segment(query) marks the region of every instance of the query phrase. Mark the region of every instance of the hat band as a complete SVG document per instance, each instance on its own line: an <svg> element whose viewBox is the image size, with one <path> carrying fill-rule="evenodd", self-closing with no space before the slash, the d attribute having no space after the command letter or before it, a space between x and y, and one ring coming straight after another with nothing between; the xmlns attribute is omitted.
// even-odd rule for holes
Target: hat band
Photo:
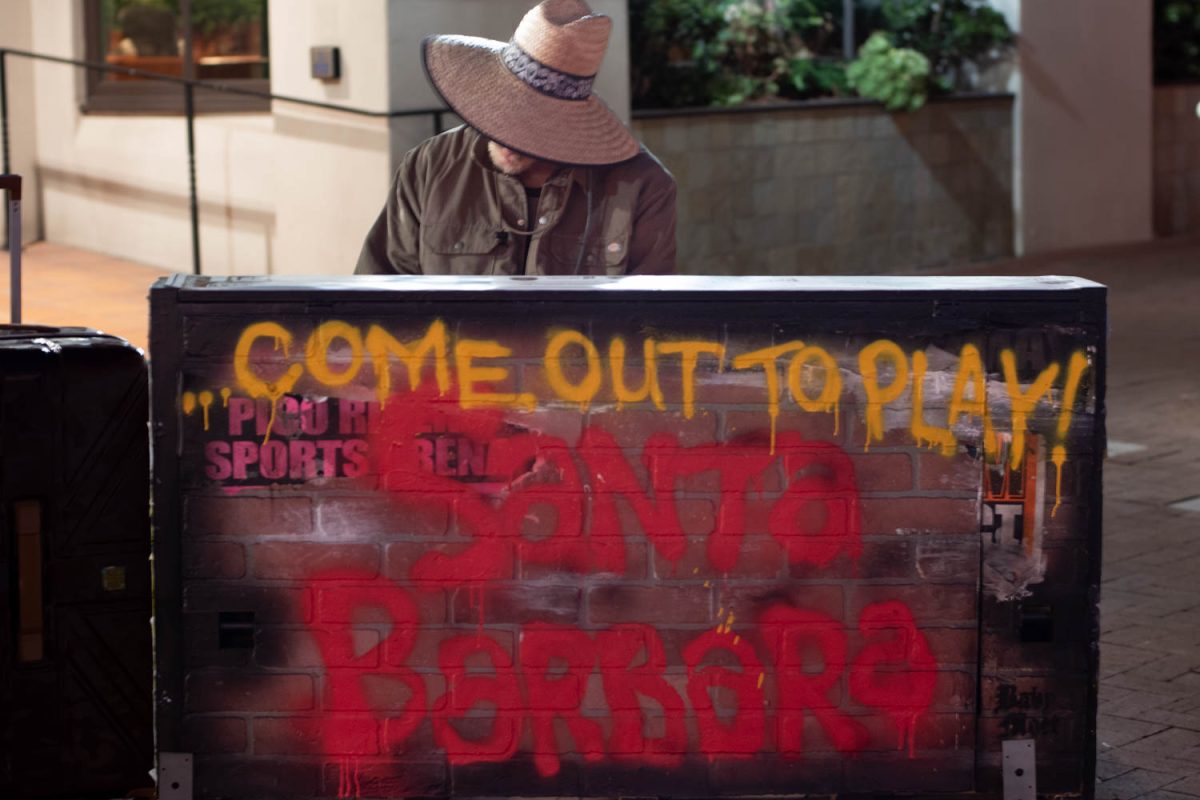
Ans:
<svg viewBox="0 0 1200 800"><path fill-rule="evenodd" d="M503 63L519 80L539 92L558 99L573 101L585 100L590 96L595 76L578 76L559 71L538 61L526 52L514 42L510 42L502 52Z"/></svg>

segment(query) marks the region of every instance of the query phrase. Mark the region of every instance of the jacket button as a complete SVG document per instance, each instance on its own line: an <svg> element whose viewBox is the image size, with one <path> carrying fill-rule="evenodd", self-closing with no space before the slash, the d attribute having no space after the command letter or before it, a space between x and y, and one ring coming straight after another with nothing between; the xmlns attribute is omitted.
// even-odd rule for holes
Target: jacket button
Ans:
<svg viewBox="0 0 1200 800"><path fill-rule="evenodd" d="M463 242L459 241L454 244L453 247L454 251L461 251L464 246Z"/></svg>
<svg viewBox="0 0 1200 800"><path fill-rule="evenodd" d="M608 252L613 253L617 253L621 251L621 244L618 242L611 242L607 247Z"/></svg>
<svg viewBox="0 0 1200 800"><path fill-rule="evenodd" d="M517 220L517 225L523 228L526 224L526 220L523 218L521 218Z"/></svg>
<svg viewBox="0 0 1200 800"><path fill-rule="evenodd" d="M543 215L538 220L539 224L545 225L548 221L548 216Z"/></svg>

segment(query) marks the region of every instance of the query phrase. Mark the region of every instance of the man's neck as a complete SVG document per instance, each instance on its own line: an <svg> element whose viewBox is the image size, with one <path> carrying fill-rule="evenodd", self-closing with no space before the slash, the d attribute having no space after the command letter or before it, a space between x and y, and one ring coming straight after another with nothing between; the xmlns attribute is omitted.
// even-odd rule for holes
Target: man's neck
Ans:
<svg viewBox="0 0 1200 800"><path fill-rule="evenodd" d="M541 162L531 166L519 175L517 177L527 189L539 189L559 170L559 165L546 162Z"/></svg>

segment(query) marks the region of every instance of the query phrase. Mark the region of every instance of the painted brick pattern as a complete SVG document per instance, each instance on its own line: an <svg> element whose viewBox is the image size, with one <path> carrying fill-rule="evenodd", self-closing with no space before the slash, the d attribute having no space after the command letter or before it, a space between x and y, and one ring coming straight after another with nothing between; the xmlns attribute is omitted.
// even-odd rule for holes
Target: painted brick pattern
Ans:
<svg viewBox="0 0 1200 800"><path fill-rule="evenodd" d="M391 396L378 408L378 377L363 343L376 319L350 316L317 332L308 318L277 316L244 345L248 323L193 317L188 334L209 349L195 374L213 377L212 361L241 350L247 369L278 386L296 362L308 372L287 387L293 434L258 432L271 403L238 403L248 390L230 369L223 385L199 385L183 363L184 485L182 542L184 680L179 749L197 753L197 794L210 797L315 797L657 794L667 796L995 791L1001 738L1035 736L1056 792L1078 791L1079 770L1058 769L1087 745L1088 620L1087 511L1094 397L1080 378L1065 439L1056 414L1033 415L1023 462L1037 468L1007 480L1030 498L996 500L988 493L990 440L971 392L974 333L929 333L944 357L926 375L921 398L901 379L925 341L918 322L895 349L904 364L862 358L886 338L871 328L831 335L818 323L802 338L836 357L841 386L824 409L802 411L788 389L788 355L769 368L781 388L772 401L763 369L735 371L736 356L785 343L765 318L761 335L699 315L660 323L661 410L650 392L636 399L647 370L643 359L624 364L624 401L612 387L610 321L578 320L568 329L596 347L602 386L587 396L588 360L569 371L545 360L546 343L565 328L535 316L516 334L482 316L447 326L445 359L427 358L421 386L411 388L404 364L393 357ZM979 370L1005 457L1015 445L1000 353L984 348ZM999 555L1030 572L1013 599L999 600L986 575ZM1040 402L1063 404L1071 358L1082 343L1049 354L1059 376ZM504 354L467 362L452 329L504 346ZM1066 481L1050 481L1052 443L1070 450ZM1010 511L1018 506L1031 518L1016 545ZM1041 364L1023 368L1016 389L1027 397ZM494 389L473 395L460 376L471 370ZM434 327L394 335L411 350ZM913 434L914 406L937 433ZM302 459L299 478L269 459ZM1010 342L1043 335L1037 327L1010 331ZM437 392L438 364L459 379ZM681 342L695 344L694 372L678 350ZM236 443L243 443L244 480L233 467ZM952 445L931 447L928 439L954 430ZM639 348L646 331L615 329ZM305 412L304 398L332 404ZM315 361L309 339L327 348Z"/></svg>

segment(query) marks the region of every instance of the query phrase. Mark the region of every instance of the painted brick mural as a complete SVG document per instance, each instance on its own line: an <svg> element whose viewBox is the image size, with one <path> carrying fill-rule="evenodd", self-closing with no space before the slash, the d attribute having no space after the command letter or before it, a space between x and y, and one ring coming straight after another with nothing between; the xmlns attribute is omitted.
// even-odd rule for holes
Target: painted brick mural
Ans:
<svg viewBox="0 0 1200 800"><path fill-rule="evenodd" d="M723 280L321 282L312 286L177 278L153 290L159 749L195 753L198 797L657 796L937 792L999 794L1001 741L1034 738L1041 789L1087 796L1094 731L1099 462L1102 449L1103 288L1071 279L950 283Z"/></svg>

